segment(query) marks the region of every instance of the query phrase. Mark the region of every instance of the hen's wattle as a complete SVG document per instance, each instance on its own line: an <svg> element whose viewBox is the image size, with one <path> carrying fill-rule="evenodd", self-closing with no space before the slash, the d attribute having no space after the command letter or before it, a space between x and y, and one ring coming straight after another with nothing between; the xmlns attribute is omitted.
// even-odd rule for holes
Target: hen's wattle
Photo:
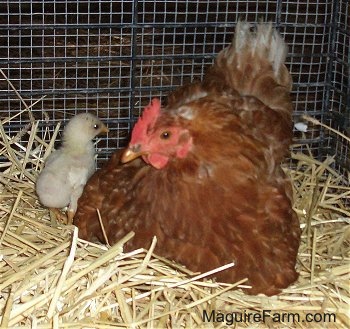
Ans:
<svg viewBox="0 0 350 329"><path fill-rule="evenodd" d="M216 274L218 281L234 282L247 277L252 288L245 291L252 294L263 293L270 295L275 294L297 279L295 265L300 236L299 222L292 208L292 196L291 185L280 167L280 163L288 153L292 137L291 102L290 98L291 78L284 64L286 49L281 37L270 25L259 24L256 32L251 32L249 24L239 22L233 43L219 54L215 63L201 82L182 87L169 96L167 106L163 109L156 108L160 104L152 103L136 125L128 149L115 153L102 169L97 171L90 179L79 202L75 223L79 228L80 237L90 240L104 240L96 210L99 209L109 242L113 244L132 230L136 236L125 245L126 250L149 246L153 236L157 236L158 242L154 252L185 265L193 271L206 271L234 261L235 267ZM124 161L134 160L124 165L120 162L121 156Z"/></svg>

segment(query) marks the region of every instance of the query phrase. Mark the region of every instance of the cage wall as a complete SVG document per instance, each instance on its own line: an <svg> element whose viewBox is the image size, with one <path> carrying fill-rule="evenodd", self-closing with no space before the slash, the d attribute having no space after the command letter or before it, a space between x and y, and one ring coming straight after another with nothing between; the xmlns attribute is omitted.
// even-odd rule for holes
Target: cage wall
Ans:
<svg viewBox="0 0 350 329"><path fill-rule="evenodd" d="M78 112L91 111L107 122L110 129L109 135L98 144L100 159L108 158L113 151L126 145L131 127L143 108L152 96L164 97L177 86L200 79L219 51L230 43L236 22L240 19L256 22L260 20L271 21L277 26L289 45L287 64L293 76L294 85L293 96L295 107L295 119L306 113L346 134L350 134L349 57L349 2L344 0L232 1L228 0L166 1L34 1L19 0L15 1L2 1L0 7L0 67L2 71L0 85L0 117L5 118L20 113L12 124L4 127L15 136L30 120L24 104L18 99L15 88L28 105L40 100L31 110L35 119L42 120L41 131L48 127L52 131L57 121L66 120ZM327 154L337 156L337 169L344 173L349 169L349 145L345 140L325 131L319 126L310 126L307 134L295 133L295 140L299 146L294 150L305 150L307 145L318 158L323 159ZM13 84L12 88L4 76Z"/></svg>

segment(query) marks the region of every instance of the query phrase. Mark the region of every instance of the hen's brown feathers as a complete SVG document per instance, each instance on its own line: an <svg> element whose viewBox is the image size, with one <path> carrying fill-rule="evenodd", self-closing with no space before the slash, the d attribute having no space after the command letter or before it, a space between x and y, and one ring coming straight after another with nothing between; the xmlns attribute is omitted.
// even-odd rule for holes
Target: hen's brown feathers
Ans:
<svg viewBox="0 0 350 329"><path fill-rule="evenodd" d="M273 49L284 45L278 34L269 27L260 27L256 34L248 32L248 24L237 26L236 37L231 46L219 54L215 64L209 71L202 82L180 88L168 97L168 106L162 111L150 133L171 127L188 132L192 142L189 152L183 159L172 155L164 168L156 169L139 158L127 164L120 164L120 152L116 153L89 181L80 200L75 222L83 239L104 241L96 210L100 211L109 242L114 243L131 231L135 231L135 237L125 245L127 250L143 247L149 247L152 237L156 235L158 240L155 252L163 256L177 261L196 271L206 271L233 261L235 266L216 275L218 280L232 282L247 277L252 288L248 293L264 293L268 295L277 293L296 279L295 265L300 233L298 220L291 207L291 187L279 164L288 152L288 148L291 141L291 103L289 93L291 85L291 79L284 65L285 48L272 55Z"/></svg>

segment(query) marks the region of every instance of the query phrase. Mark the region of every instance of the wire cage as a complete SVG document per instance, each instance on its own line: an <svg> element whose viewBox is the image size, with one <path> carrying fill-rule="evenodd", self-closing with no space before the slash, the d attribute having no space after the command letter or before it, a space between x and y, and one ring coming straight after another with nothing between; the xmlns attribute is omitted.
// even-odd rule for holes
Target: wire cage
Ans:
<svg viewBox="0 0 350 329"><path fill-rule="evenodd" d="M17 134L30 120L27 113L21 112L25 107L16 94L15 89L29 105L38 101L32 109L34 119L41 120L40 129L53 129L57 121L66 120L78 112L91 111L108 123L110 134L99 142L99 160L107 159L114 150L125 146L133 123L151 97L163 97L179 85L200 79L219 51L229 44L236 22L240 19L252 22L271 21L280 31L289 45L287 64L293 76L294 85L293 94L296 122L301 114L307 114L345 134L350 134L349 53L350 36L349 17L349 3L345 0L309 0L231 1L227 0L165 1L130 0L126 1L40 1L1 1L0 12L0 67L3 73L0 77L0 114L2 118L21 113L6 128L10 134ZM295 132L296 149L303 150L307 145L320 160L327 155L335 155L337 170L344 173L350 168L348 143L318 126L312 126L306 134ZM13 88L9 85L4 76L13 84Z"/></svg>

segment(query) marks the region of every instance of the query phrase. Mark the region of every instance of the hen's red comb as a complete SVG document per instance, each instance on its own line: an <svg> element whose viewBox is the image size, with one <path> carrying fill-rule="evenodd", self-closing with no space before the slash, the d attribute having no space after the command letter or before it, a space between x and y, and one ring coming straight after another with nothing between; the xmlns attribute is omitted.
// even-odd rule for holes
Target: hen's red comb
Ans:
<svg viewBox="0 0 350 329"><path fill-rule="evenodd" d="M142 141L146 137L148 129L153 127L158 117L160 112L161 106L160 100L158 98L154 98L145 108L141 116L136 123L133 129L130 144L136 144Z"/></svg>

